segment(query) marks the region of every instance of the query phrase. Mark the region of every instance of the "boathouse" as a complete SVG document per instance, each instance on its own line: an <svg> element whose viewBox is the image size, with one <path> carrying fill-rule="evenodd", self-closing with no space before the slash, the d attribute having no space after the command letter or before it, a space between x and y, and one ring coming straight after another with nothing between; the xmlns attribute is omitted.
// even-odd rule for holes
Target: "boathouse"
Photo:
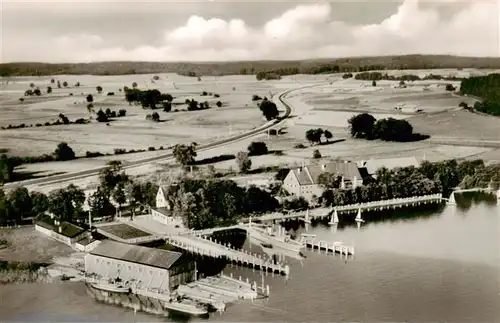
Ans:
<svg viewBox="0 0 500 323"><path fill-rule="evenodd" d="M309 165L302 167L290 170L283 182L283 187L290 193L297 196L301 196L310 201L312 201L314 196L319 197L324 192L324 187L318 183L318 177L323 173L337 174L342 178L341 187L344 188L354 188L363 184L362 177L358 169L357 164L349 161L338 161L329 163Z"/></svg>
<svg viewBox="0 0 500 323"><path fill-rule="evenodd" d="M183 227L183 222L181 217L176 216L172 215L171 206L167 198L166 194L168 191L168 187L164 186L160 186L157 193L156 198L156 208L152 208L151 213L152 219L167 225L175 226L179 227Z"/></svg>
<svg viewBox="0 0 500 323"><path fill-rule="evenodd" d="M137 288L166 292L170 292L179 286L196 280L196 265L195 261L184 254L172 251L145 247L117 242L109 240L105 240L95 247L90 253L85 256L85 270L88 274L101 279L113 280L118 278L124 282L128 282L137 286Z"/></svg>

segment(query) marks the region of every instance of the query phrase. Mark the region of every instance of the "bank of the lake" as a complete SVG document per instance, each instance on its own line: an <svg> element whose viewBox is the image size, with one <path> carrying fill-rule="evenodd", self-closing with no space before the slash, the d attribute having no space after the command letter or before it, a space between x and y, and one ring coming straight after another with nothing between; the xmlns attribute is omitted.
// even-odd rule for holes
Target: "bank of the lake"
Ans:
<svg viewBox="0 0 500 323"><path fill-rule="evenodd" d="M500 320L500 289L500 208L492 199L487 203L478 198L477 193L457 198L458 206L447 206L431 215L421 216L417 213L400 220L367 223L358 231L356 226L339 227L336 234L327 226L310 227L307 232L317 234L319 238L354 243L357 249L355 259L347 262L340 258L306 251L307 258L301 262L291 259L291 274L287 282L281 277L264 276L265 283L271 286L271 299L253 303L241 302L233 305L221 316L215 315L210 321L252 322L275 321L318 321L423 322L439 321L458 322L494 322ZM130 322L134 321L165 322L166 318L137 313L135 319L133 311L93 302L80 283L13 285L0 286L2 297L0 320L9 321L94 322L99 321ZM260 272L244 269L227 267L224 272L260 281Z"/></svg>

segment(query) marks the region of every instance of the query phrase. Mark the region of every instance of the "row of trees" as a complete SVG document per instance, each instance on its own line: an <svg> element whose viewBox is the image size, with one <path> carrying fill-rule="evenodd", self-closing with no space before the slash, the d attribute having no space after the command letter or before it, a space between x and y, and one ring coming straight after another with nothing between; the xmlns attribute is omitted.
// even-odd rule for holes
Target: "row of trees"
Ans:
<svg viewBox="0 0 500 323"><path fill-rule="evenodd" d="M405 74L400 76L390 75L386 73L378 72L361 72L363 73L358 73L353 77L357 80L377 81L381 80L398 81L409 81L432 80L441 80L458 81L463 79L455 76L446 76L430 74L425 76L422 79L420 76L412 74Z"/></svg>
<svg viewBox="0 0 500 323"><path fill-rule="evenodd" d="M158 104L165 101L171 103L173 99L172 95L168 94L162 94L159 90L155 89L149 90L141 90L136 88L137 84L135 82L135 86L131 89L127 87L124 87L125 97L126 101L130 104L134 103L139 104L144 108L156 109Z"/></svg>
<svg viewBox="0 0 500 323"><path fill-rule="evenodd" d="M376 120L372 115L365 113L364 113L353 116L348 120L350 133L353 138L362 138L370 140L379 139L386 141L406 142L420 140L428 138L428 136L421 135L413 132L413 128L409 122L404 119L400 120L392 118L388 118Z"/></svg>
<svg viewBox="0 0 500 323"><path fill-rule="evenodd" d="M460 185L466 188L475 187L486 187L490 183L496 188L500 183L500 176L498 172L500 165L486 166L482 160L465 161L458 163L455 159L433 163L425 161L418 167L407 167L390 170L383 168L377 170L374 178L364 178L365 185L351 189L340 189L341 177L337 174L324 173L320 175L317 181L327 189L318 200L321 204L329 206L362 203L371 201L431 194L442 192L447 196L452 189Z"/></svg>
<svg viewBox="0 0 500 323"><path fill-rule="evenodd" d="M217 181L198 179L183 179L178 183L169 187L166 195L169 202L171 204L174 215L182 216L186 225L190 228L199 229L208 228L220 225L227 225L236 223L239 218L244 215L261 213L274 211L279 208L279 203L270 193L255 187L251 187L247 189L239 186L234 181L226 180Z"/></svg>
<svg viewBox="0 0 500 323"><path fill-rule="evenodd" d="M497 116L500 116L500 74L493 73L486 76L472 77L462 80L460 90L461 94L474 96L482 98L482 102L476 102L474 106L475 110Z"/></svg>

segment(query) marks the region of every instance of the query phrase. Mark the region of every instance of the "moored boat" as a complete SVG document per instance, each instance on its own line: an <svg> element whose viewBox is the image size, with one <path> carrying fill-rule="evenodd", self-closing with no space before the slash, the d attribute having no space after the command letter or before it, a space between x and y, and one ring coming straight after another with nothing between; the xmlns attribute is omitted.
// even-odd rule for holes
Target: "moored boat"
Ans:
<svg viewBox="0 0 500 323"><path fill-rule="evenodd" d="M270 244L274 247L280 248L296 252L300 252L303 248L303 245L299 242L292 239L290 235L286 234L278 234L273 231L272 228L263 229L263 228L252 227L248 229L251 237L255 240L262 244Z"/></svg>
<svg viewBox="0 0 500 323"><path fill-rule="evenodd" d="M173 299L169 302L163 302L163 306L165 309L195 316L202 316L208 314L208 310L206 306L201 305L195 301L187 299L173 300Z"/></svg>

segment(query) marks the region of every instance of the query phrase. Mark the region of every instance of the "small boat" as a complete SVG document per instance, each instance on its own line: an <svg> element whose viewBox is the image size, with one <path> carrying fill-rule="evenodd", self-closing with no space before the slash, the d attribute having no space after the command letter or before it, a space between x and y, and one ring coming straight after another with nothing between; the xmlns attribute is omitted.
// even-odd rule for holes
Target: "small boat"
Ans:
<svg viewBox="0 0 500 323"><path fill-rule="evenodd" d="M263 242L262 241L261 246L268 249L272 249L273 247L274 246L270 243L267 243Z"/></svg>
<svg viewBox="0 0 500 323"><path fill-rule="evenodd" d="M105 283L90 283L90 286L96 289L108 292L123 293L129 293L131 288L120 285Z"/></svg>
<svg viewBox="0 0 500 323"><path fill-rule="evenodd" d="M300 252L304 247L301 243L297 241L292 239L290 235L286 234L277 234L273 232L271 228L263 229L264 228L250 227L249 230L250 236L261 244L270 244L274 247L292 251L295 252Z"/></svg>
<svg viewBox="0 0 500 323"><path fill-rule="evenodd" d="M200 316L208 314L208 309L204 306L199 305L196 301L191 300L187 299L183 299L179 300L172 300L169 302L163 302L163 306L165 309L182 313L196 316Z"/></svg>

